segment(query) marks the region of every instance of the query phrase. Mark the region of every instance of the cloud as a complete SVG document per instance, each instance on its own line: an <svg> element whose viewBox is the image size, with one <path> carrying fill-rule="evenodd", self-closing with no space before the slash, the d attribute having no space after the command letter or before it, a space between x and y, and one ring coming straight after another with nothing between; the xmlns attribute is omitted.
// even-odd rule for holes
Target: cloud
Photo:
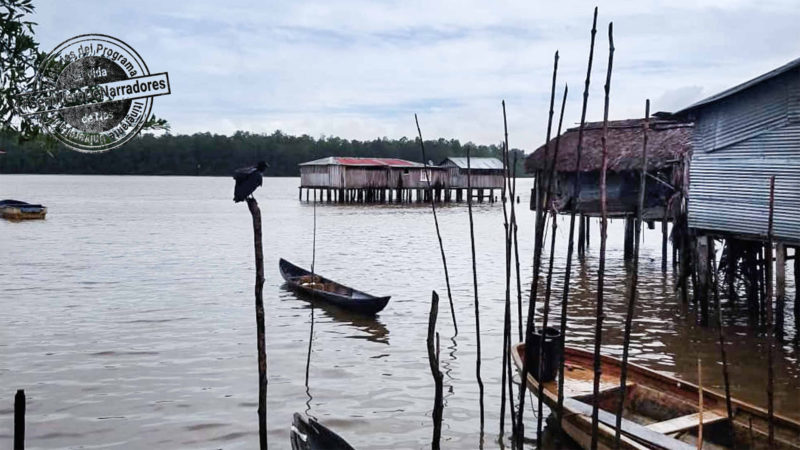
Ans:
<svg viewBox="0 0 800 450"><path fill-rule="evenodd" d="M571 85L565 125L579 121L592 10L581 0L564 0L548 7L525 1L365 1L360 0L283 2L225 1L171 2L144 0L135 3L49 2L37 5L37 34L45 50L76 34L95 32L107 33L126 41L140 53L153 71L169 71L173 94L156 99L154 113L171 121L174 133L211 132L230 134L239 129L268 133L278 128L288 133L362 138L414 136L413 113L419 113L424 135L493 144L502 138L501 100L507 100L511 145L532 150L544 141L554 50L560 50L559 87ZM800 45L796 31L800 10L792 1L699 0L639 2L618 0L601 5L588 117L600 121L607 54L606 25L614 20L616 49L611 98L611 118L641 117L645 98L652 98L657 109L673 110L769 70L798 56Z"/></svg>

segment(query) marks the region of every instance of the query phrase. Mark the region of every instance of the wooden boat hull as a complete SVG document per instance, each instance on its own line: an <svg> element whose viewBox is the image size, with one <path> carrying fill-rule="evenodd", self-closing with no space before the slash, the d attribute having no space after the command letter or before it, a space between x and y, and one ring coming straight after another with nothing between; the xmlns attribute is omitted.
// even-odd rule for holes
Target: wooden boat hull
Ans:
<svg viewBox="0 0 800 450"><path fill-rule="evenodd" d="M293 415L293 421L290 438L291 440L292 450L355 450L344 439L312 418L306 421L298 412Z"/></svg>
<svg viewBox="0 0 800 450"><path fill-rule="evenodd" d="M698 408L699 390L697 386L634 364L628 364L628 372L621 449L684 449L697 448L697 434L700 416ZM770 448L767 437L768 425L766 410L732 398L734 442L732 442L724 395L703 388L703 448L716 449L779 449L800 450L800 423L779 415L774 416L775 442ZM569 436L584 448L589 448L591 441L591 412L593 396L593 353L581 349L565 347L564 414L562 427ZM603 355L601 359L602 370L599 399L600 417L598 440L599 448L614 448L614 430L617 407L619 403L619 376L621 363L618 359ZM557 381L543 383L543 400L551 410L556 411L558 394ZM517 344L512 349L512 357L521 375L524 360L524 344ZM540 395L539 384L529 373L526 379L527 387L536 395Z"/></svg>
<svg viewBox="0 0 800 450"><path fill-rule="evenodd" d="M346 310L366 315L374 315L384 309L391 297L390 296L378 297L353 289L316 274L312 276L311 272L301 268L281 258L279 264L280 273L291 289L301 292Z"/></svg>
<svg viewBox="0 0 800 450"><path fill-rule="evenodd" d="M31 220L44 219L47 213L47 208L41 205L35 204L30 204L25 202L14 200L4 200L0 202L0 216L8 220Z"/></svg>

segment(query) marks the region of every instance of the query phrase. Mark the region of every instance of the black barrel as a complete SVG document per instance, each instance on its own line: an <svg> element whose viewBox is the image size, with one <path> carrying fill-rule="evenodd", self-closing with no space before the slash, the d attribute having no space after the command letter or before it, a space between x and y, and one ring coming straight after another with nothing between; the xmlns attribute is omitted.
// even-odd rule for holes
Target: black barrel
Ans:
<svg viewBox="0 0 800 450"><path fill-rule="evenodd" d="M560 356L560 346L561 336L559 330L549 327L544 330L544 338L540 329L534 331L530 348L526 348L526 353L525 357L528 362L529 372L537 381L546 382L555 380L559 366ZM539 378L539 356L540 346L543 346L541 381Z"/></svg>

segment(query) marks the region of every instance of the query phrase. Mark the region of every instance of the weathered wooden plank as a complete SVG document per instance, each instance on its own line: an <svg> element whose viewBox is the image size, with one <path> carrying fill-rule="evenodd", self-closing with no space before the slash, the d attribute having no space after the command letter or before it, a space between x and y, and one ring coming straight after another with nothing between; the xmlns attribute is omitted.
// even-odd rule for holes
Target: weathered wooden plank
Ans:
<svg viewBox="0 0 800 450"><path fill-rule="evenodd" d="M663 434L670 434L699 427L700 413L695 413L647 425L647 428ZM727 420L726 414L720 412L705 410L702 415L702 422L704 426L716 422Z"/></svg>

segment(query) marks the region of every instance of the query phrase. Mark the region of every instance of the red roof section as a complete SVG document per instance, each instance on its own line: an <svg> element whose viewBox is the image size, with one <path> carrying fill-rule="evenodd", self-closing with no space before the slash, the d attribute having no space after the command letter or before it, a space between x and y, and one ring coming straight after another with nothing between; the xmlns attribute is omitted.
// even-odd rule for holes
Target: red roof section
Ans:
<svg viewBox="0 0 800 450"><path fill-rule="evenodd" d="M395 166L413 166L416 164L402 159L382 158L365 158L343 157L335 157L336 161L343 165L370 165L374 166L378 165Z"/></svg>

